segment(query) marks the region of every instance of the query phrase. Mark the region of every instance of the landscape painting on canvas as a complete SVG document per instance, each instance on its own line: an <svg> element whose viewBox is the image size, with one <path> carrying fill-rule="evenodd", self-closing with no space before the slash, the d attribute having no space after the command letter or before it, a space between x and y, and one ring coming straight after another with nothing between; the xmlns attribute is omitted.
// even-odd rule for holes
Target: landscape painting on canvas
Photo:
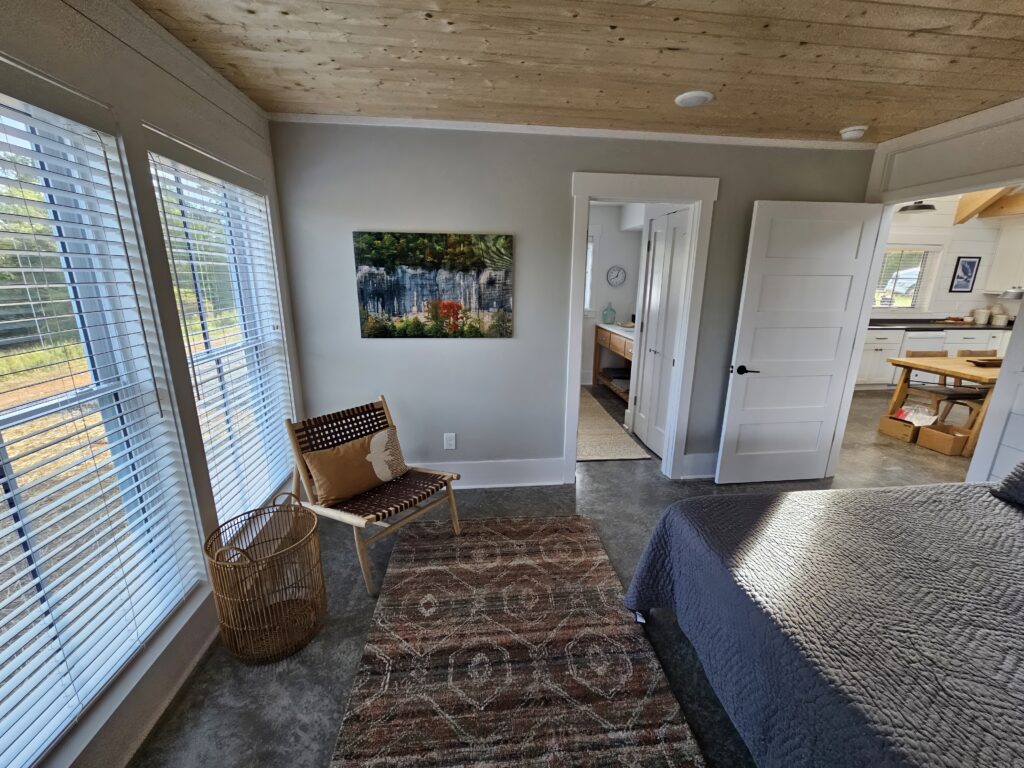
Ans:
<svg viewBox="0 0 1024 768"><path fill-rule="evenodd" d="M498 234L446 234L379 232L353 232L353 239L362 338L385 337L496 338L512 336L512 292L513 236Z"/></svg>

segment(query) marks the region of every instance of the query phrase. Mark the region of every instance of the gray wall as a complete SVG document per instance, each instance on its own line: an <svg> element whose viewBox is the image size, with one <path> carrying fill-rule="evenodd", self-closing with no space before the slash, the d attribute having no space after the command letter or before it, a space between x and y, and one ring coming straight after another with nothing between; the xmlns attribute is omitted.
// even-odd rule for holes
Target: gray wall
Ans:
<svg viewBox="0 0 1024 768"><path fill-rule="evenodd" d="M307 413L319 413L371 399L383 391L394 404L405 453L418 461L467 461L561 456L566 365L572 205L570 185L572 171L613 172L720 177L720 196L714 211L687 453L716 452L753 200L863 201L872 152L818 150L302 123L270 123L290 279L295 299L294 315ZM361 229L494 232L515 234L514 338L502 340L363 340L359 336L350 232ZM442 451L443 431L459 432L459 450Z"/></svg>

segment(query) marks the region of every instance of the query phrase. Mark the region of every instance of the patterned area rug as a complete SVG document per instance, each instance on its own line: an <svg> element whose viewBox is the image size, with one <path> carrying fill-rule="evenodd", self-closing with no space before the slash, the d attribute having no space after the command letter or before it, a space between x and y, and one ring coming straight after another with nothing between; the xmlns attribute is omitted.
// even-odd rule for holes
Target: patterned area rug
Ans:
<svg viewBox="0 0 1024 768"><path fill-rule="evenodd" d="M577 437L577 461L628 460L650 459L650 455L604 408L588 390L581 388L579 417Z"/></svg>
<svg viewBox="0 0 1024 768"><path fill-rule="evenodd" d="M424 768L430 766L704 766L704 761L647 639L624 606L621 586L588 519L577 517L464 520L462 537L454 537L448 523L420 522L405 529L393 553L331 767Z"/></svg>

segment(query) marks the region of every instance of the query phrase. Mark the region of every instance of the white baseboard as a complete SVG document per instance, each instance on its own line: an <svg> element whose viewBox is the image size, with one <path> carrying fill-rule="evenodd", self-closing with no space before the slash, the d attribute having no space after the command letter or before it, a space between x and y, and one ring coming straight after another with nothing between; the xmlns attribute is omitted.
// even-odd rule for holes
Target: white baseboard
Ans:
<svg viewBox="0 0 1024 768"><path fill-rule="evenodd" d="M454 484L457 489L550 485L563 484L563 458L556 458L507 460L451 462L423 461L407 461L411 466L419 466L460 473L461 479Z"/></svg>
<svg viewBox="0 0 1024 768"><path fill-rule="evenodd" d="M718 453L703 453L701 454L685 454L682 459L682 465L680 475L674 478L683 480L690 479L702 479L714 477L716 472Z"/></svg>

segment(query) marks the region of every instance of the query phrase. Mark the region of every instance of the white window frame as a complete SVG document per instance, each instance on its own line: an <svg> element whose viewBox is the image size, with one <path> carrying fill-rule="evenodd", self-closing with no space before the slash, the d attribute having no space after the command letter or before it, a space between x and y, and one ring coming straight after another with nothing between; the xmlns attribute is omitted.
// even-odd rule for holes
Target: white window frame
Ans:
<svg viewBox="0 0 1024 768"><path fill-rule="evenodd" d="M903 317L929 313L933 300L941 265L945 255L946 244L934 242L933 233L926 230L913 231L902 228L896 231L891 231L884 250L918 250L927 252L925 268L918 293L918 305L914 307L872 307L870 313L872 317ZM872 306L875 286L873 285L868 288L872 293Z"/></svg>
<svg viewBox="0 0 1024 768"><path fill-rule="evenodd" d="M257 275L247 264L236 258L231 267L236 307L244 336L231 344L207 348L195 355L191 352L190 341L194 336L184 339L185 352L190 369L195 404L202 424L205 398L217 389L226 402L229 390L222 375L210 383L196 382L196 373L208 364L221 365L218 361L240 353L250 366L262 367L260 341L272 338L280 347L281 372L284 378L283 409L271 422L261 423L257 441L266 447L282 449L287 467L286 474L272 480L261 492L242 496L227 494L220 476L227 470L216 462L226 459L236 467L245 467L247 454L254 444L242 445L240 441L232 440L228 443L229 456L212 453L209 439L216 436L204 432L203 437L206 454L206 465L212 488L219 523L244 511L264 504L275 496L291 472L291 454L283 424L284 417L294 418L294 387L283 303L283 293L274 241L269 197L248 185L241 184L232 169L219 169L208 163L197 163L155 149L149 153L151 178L160 208L161 227L166 227L168 214L161 200L160 189L152 172L154 161L165 171L176 166L184 176L203 177L231 189L232 194L251 195L262 203L265 220L265 234L269 256L266 261L267 274ZM273 285L274 299L261 304L251 302L257 279ZM183 259L176 259L165 228L163 235L173 281L178 280ZM238 417L229 405L224 410L226 430L231 431ZM245 227L232 229L228 215L230 240L247 237ZM195 263L187 259L189 273L194 285L198 285ZM266 389L265 380L253 380L255 389ZM201 317L203 337L207 336L210 330ZM197 291L197 308L202 304L201 287ZM248 246L240 245L236 255L244 254ZM179 322L184 308L178 304Z"/></svg>
<svg viewBox="0 0 1024 768"><path fill-rule="evenodd" d="M63 117L50 112L48 117L67 121L93 133L105 150L116 212L108 215L119 221L125 255L65 249L53 251L62 266L49 271L64 278L49 285L66 289L91 382L0 412L0 478L8 518L24 542L23 567L33 578L45 616L49 616L52 642L66 644L62 633L70 632L78 653L90 639L81 634L80 620L102 621L103 633L116 633L88 664L88 679L72 677L76 704L67 720L33 737L34 753L25 753L34 761L57 745L124 670L147 650L147 646L204 580L194 499L185 469L180 430L173 412L165 407L167 384L156 318L152 315L151 284L134 218L132 193L117 140L112 133L81 122L78 115ZM89 461L77 458L58 472L74 472L52 491L57 497L24 498L40 479L18 486L4 433L18 426L94 403L101 422L95 426L110 456L84 491L60 517L88 526L55 552L37 551L37 538L49 539L59 523L50 521L41 524L51 529L40 534L41 510L56 504L76 488L72 481L87 474ZM102 481L110 481L120 494L121 518L128 523L129 533L119 534L117 560L134 587L116 603L105 603L100 596L85 606L69 586L100 568L114 567L108 554L93 564L84 553L82 574L58 576L57 601L50 588L51 572L104 530L104 517L87 512L95 494L103 491ZM51 217L38 220L54 226L58 242L72 242L98 225L85 223L68 204L84 193L55 187L32 206L53 209ZM167 530L186 529L187 556L172 569L183 580L177 589L166 590L167 561L159 574L132 561L149 558L168 547ZM160 481L168 478L180 503L179 517L169 519L159 506ZM147 419L152 419L167 442L154 451ZM26 692L40 702L55 691L36 690ZM86 444L70 442L65 450L98 444L92 436ZM129 635L112 620L119 616L134 633ZM47 110L28 106L35 119ZM56 148L54 141L41 136L40 141ZM37 168L44 177L48 170L45 163ZM133 288L125 295L126 275ZM69 440L57 433L52 441ZM21 460L35 453L22 452Z"/></svg>

